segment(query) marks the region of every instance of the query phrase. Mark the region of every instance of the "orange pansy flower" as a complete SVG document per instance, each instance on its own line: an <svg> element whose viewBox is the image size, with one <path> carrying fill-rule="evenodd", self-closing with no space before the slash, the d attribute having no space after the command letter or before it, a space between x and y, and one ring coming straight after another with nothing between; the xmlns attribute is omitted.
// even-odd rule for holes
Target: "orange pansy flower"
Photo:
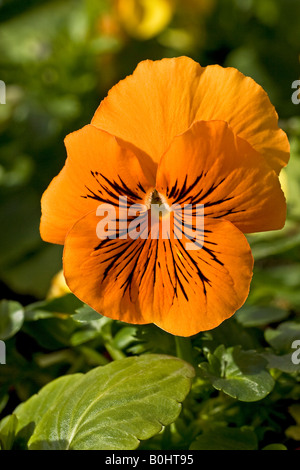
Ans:
<svg viewBox="0 0 300 470"><path fill-rule="evenodd" d="M286 135L278 126L278 117L265 92L252 80L234 69L217 66L202 67L189 58L177 58L141 62L133 74L113 87L96 112L90 125L67 136L65 142L68 156L64 167L45 192L42 199L41 235L44 240L64 245L64 273L69 289L83 301L102 314L112 318L135 324L154 323L174 335L187 336L216 327L240 308L247 298L252 276L253 258L244 233L281 229L285 225L286 205L278 177L281 168L287 164L289 157L289 145ZM115 210L116 220L109 214L105 219L110 237L101 237L97 231L101 218L98 209L101 204L108 204ZM191 206L185 231L179 236L179 213L175 207ZM159 202L162 212L157 220L155 237L150 226L150 204ZM125 216L134 204L140 206L138 235L134 237L133 217ZM199 228L195 223L198 207L202 208L205 224ZM169 222L167 236L162 236L160 228L166 218ZM198 238L192 250L188 248L195 233Z"/></svg>

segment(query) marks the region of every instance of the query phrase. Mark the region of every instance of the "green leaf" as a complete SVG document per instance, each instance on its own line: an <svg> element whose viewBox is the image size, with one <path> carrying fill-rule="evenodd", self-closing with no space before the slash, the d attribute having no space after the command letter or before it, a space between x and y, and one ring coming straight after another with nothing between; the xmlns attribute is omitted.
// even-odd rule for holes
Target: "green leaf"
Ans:
<svg viewBox="0 0 300 470"><path fill-rule="evenodd" d="M300 425L295 425L288 427L285 432L285 433L287 437L296 441L300 441Z"/></svg>
<svg viewBox="0 0 300 470"><path fill-rule="evenodd" d="M116 334L113 339L112 344L115 348L123 350L127 348L129 346L136 341L136 337L135 335L137 330L136 326L130 325L132 326L126 326L120 329Z"/></svg>
<svg viewBox="0 0 300 470"><path fill-rule="evenodd" d="M264 447L262 450L287 450L287 447L285 445L278 443L273 443L275 444L270 444Z"/></svg>
<svg viewBox="0 0 300 470"><path fill-rule="evenodd" d="M9 399L9 395L7 394L2 390L1 389L0 398L0 413L1 413L7 404L7 403Z"/></svg>
<svg viewBox="0 0 300 470"><path fill-rule="evenodd" d="M248 238L250 242L253 255L256 261L263 259L269 256L273 256L287 251L299 246L300 242L300 234L297 226L291 224L287 224L285 228L279 232L265 232L256 234L248 235L247 239Z"/></svg>
<svg viewBox="0 0 300 470"><path fill-rule="evenodd" d="M291 348L293 341L300 339L300 323L289 321L283 323L279 325L277 329L273 329L269 328L265 330L265 338L268 343L277 351L281 353L288 352L293 353Z"/></svg>
<svg viewBox="0 0 300 470"><path fill-rule="evenodd" d="M89 307L85 305L72 294L67 294L61 297L33 303L25 308L25 316L26 322L24 325L24 331L35 338L39 344L50 349L56 349L65 346L76 346L91 340L99 336L102 330L103 326L112 320L102 316Z"/></svg>
<svg viewBox="0 0 300 470"><path fill-rule="evenodd" d="M260 400L266 397L272 390L275 383L272 377L266 370L267 361L253 350L249 351L244 351L238 346L226 349L223 345L216 349L213 354L208 353L208 363L201 363L199 366L204 377L210 381L214 388L222 391L232 397L245 402L251 402Z"/></svg>
<svg viewBox="0 0 300 470"><path fill-rule="evenodd" d="M12 448L15 436L16 429L17 425L17 417L14 415L10 415L6 417L0 422L0 449L3 450L9 450Z"/></svg>
<svg viewBox="0 0 300 470"><path fill-rule="evenodd" d="M62 255L62 247L57 245L45 245L39 241L32 251L25 253L24 256L14 262L4 270L2 276L4 281L13 291L25 294L29 294L37 298L42 298L46 296L50 284L53 277L60 268ZM38 232L38 218L35 224L36 231ZM18 226L14 228L18 232Z"/></svg>
<svg viewBox="0 0 300 470"><path fill-rule="evenodd" d="M112 320L105 317L104 317L87 305L84 305L80 308L76 308L76 312L73 316L74 320L80 322L78 323L95 322L93 321L98 322L102 320L103 324L104 323Z"/></svg>
<svg viewBox="0 0 300 470"><path fill-rule="evenodd" d="M151 354L115 361L105 366L95 368L86 374L79 374L62 377L45 386L39 393L17 408L15 413L19 420L18 437L26 440L32 433L28 443L29 449L55 449L106 450L110 449L121 450L137 449L140 440L148 439L161 431L162 427L174 422L182 409L180 404L189 392L194 371L190 365L179 359L167 356Z"/></svg>
<svg viewBox="0 0 300 470"><path fill-rule="evenodd" d="M289 407L289 412L291 415L295 420L298 425L300 425L300 404L294 404Z"/></svg>
<svg viewBox="0 0 300 470"><path fill-rule="evenodd" d="M272 353L268 351L267 351L263 353L262 352L262 357L263 357L267 360L268 364L268 368L276 369L287 373L295 373L300 371L300 366L292 363L292 353L290 353L282 355L277 355Z"/></svg>
<svg viewBox="0 0 300 470"><path fill-rule="evenodd" d="M199 436L197 438L190 446L190 450L257 450L257 441L256 434L251 429L245 428L216 427L216 428L208 430Z"/></svg>
<svg viewBox="0 0 300 470"><path fill-rule="evenodd" d="M92 340L100 335L104 336L103 333L103 328L108 324L113 321L109 318L105 317L98 313L87 305L84 306L76 310L76 314L72 315L72 320L76 322L82 329L73 333L70 339L70 344L74 347Z"/></svg>
<svg viewBox="0 0 300 470"><path fill-rule="evenodd" d="M78 346L88 342L91 341L96 338L100 335L100 331L95 328L90 327L92 328L82 329L84 330L75 331L71 336L70 341L70 345L73 346Z"/></svg>
<svg viewBox="0 0 300 470"><path fill-rule="evenodd" d="M274 265L271 268L266 266L262 267L256 266L254 270L254 276L248 302L252 304L265 304L265 302L280 305L284 305L286 310L291 310L300 307L299 274L299 267L297 263L293 264L283 265L279 262L278 266ZM294 254L288 255L294 258L299 250L297 249ZM299 232L299 228L297 228L297 232Z"/></svg>
<svg viewBox="0 0 300 470"><path fill-rule="evenodd" d="M151 324L136 326L136 331L134 335L135 340L128 350L131 354L141 354L145 352L153 352L153 353L174 355L176 354L175 347L174 336L157 327L155 324Z"/></svg>
<svg viewBox="0 0 300 470"><path fill-rule="evenodd" d="M77 324L73 321L72 316L67 315L63 315L59 317L54 316L50 318L39 319L39 321L30 321L24 323L23 328L24 332L34 338L41 347L51 350L59 349L63 347L70 346L70 338L77 328Z"/></svg>
<svg viewBox="0 0 300 470"><path fill-rule="evenodd" d="M289 312L283 309L276 307L271 307L249 306L243 306L235 315L237 321L241 324L246 327L254 327L266 325L273 322L278 322L288 317Z"/></svg>
<svg viewBox="0 0 300 470"><path fill-rule="evenodd" d="M94 349L86 346L80 346L79 350L84 357L85 361L89 364L93 366L105 365L109 363L110 362L108 358Z"/></svg>
<svg viewBox="0 0 300 470"><path fill-rule="evenodd" d="M217 347L223 344L226 347L241 346L245 350L256 349L260 345L256 330L254 335L250 329L245 329L241 324L237 322L235 318L231 318L226 320L220 325L212 330L207 331L195 337L194 344L201 350L207 350L212 353Z"/></svg>
<svg viewBox="0 0 300 470"><path fill-rule="evenodd" d="M24 311L22 306L18 302L12 301L2 300L0 303L0 340L5 340L10 338L19 331L23 324L24 318Z"/></svg>
<svg viewBox="0 0 300 470"><path fill-rule="evenodd" d="M45 413L45 411L55 406L60 397L66 390L70 390L82 376L82 374L74 374L70 375L67 375L54 380L44 387L39 393L34 395L28 400L17 407L14 413L18 419L18 424L16 430L16 439L19 448L26 448L27 443L34 430L36 425L41 419Z"/></svg>
<svg viewBox="0 0 300 470"><path fill-rule="evenodd" d="M46 318L52 318L50 317L60 316L64 314L72 314L83 304L72 294L67 294L60 297L47 300L43 301L39 301L29 305L25 309L25 321L34 321Z"/></svg>

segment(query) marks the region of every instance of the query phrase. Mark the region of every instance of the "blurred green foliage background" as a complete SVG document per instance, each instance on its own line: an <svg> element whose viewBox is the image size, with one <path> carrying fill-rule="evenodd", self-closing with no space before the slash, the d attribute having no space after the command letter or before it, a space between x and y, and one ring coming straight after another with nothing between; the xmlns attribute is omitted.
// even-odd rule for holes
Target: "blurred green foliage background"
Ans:
<svg viewBox="0 0 300 470"><path fill-rule="evenodd" d="M300 36L299 32L300 2L296 0L65 0L0 0L0 77L7 85L7 105L0 105L0 277L3 289L10 298L24 296L41 298L45 296L51 277L61 268L61 248L43 243L39 235L40 198L47 185L62 167L66 156L63 141L65 135L81 127L90 121L99 103L112 85L132 72L140 60L185 55L190 56L204 66L215 63L235 67L252 77L266 89L279 114L282 126L290 135L293 153L289 174L290 197L294 202L295 215L299 215L299 160L300 108L291 102L291 83L299 77Z"/></svg>

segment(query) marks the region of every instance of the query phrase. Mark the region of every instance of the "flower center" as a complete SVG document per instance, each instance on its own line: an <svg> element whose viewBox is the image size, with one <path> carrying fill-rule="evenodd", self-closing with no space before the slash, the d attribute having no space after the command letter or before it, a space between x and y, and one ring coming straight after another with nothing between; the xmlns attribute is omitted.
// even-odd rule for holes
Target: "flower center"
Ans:
<svg viewBox="0 0 300 470"><path fill-rule="evenodd" d="M150 204L155 204L162 205L163 203L163 198L158 192L155 188L150 196Z"/></svg>
<svg viewBox="0 0 300 470"><path fill-rule="evenodd" d="M155 188L148 196L147 207L159 215L159 217L163 217L170 214L170 207L167 203L165 197L159 193Z"/></svg>

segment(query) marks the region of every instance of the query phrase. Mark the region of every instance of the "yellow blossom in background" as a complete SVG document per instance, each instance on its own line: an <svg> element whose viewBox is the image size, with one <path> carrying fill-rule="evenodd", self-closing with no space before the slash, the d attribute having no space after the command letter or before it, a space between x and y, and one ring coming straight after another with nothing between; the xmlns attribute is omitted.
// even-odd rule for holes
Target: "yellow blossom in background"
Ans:
<svg viewBox="0 0 300 470"><path fill-rule="evenodd" d="M285 168L283 168L279 176L279 180L283 191L285 195L286 200L288 201L289 197L289 182L287 172Z"/></svg>
<svg viewBox="0 0 300 470"><path fill-rule="evenodd" d="M71 292L67 285L64 277L63 270L61 270L54 276L51 282L50 288L48 292L47 297L49 299L63 296L64 295Z"/></svg>
<svg viewBox="0 0 300 470"><path fill-rule="evenodd" d="M129 35L138 39L144 40L149 39L157 35L164 30L171 20L174 12L175 0L116 0L116 14L122 26Z"/></svg>

